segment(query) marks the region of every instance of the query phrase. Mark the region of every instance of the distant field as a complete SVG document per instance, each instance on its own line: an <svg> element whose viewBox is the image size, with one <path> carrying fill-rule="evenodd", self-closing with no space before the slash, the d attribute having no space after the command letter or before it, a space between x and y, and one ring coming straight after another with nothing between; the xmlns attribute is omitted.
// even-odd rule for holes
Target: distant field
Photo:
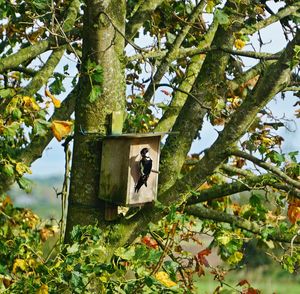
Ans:
<svg viewBox="0 0 300 294"><path fill-rule="evenodd" d="M231 272L231 273L227 275L225 281L231 286L235 287L238 282L245 279L250 283L253 288L260 290L262 294L300 294L300 277L295 275L290 274L276 266L272 266L260 267L256 269L252 269L248 271L243 270ZM212 275L208 274L204 277L201 277L197 283L197 289L195 294L210 294L214 293L214 290L221 284L217 281L214 281ZM240 293L225 285L224 286L224 290L223 294Z"/></svg>
<svg viewBox="0 0 300 294"><path fill-rule="evenodd" d="M60 213L61 201L60 197L56 197L56 189L59 193L61 190L63 181L62 177L56 176L51 177L43 178L36 178L32 179L32 192L28 194L24 191L19 188L16 183L8 193L8 194L12 199L15 206L18 207L30 208L43 219L47 219L54 218L58 220L60 219Z"/></svg>

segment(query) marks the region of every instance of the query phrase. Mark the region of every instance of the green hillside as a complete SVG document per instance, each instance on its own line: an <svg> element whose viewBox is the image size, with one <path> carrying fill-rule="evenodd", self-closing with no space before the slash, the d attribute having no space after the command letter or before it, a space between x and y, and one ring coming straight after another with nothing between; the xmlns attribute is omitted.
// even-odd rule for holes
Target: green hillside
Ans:
<svg viewBox="0 0 300 294"><path fill-rule="evenodd" d="M60 212L61 202L60 195L58 198L55 191L60 192L61 190L63 180L61 176L53 176L49 177L37 178L32 178L32 190L29 194L19 188L18 185L14 185L8 193L12 200L15 206L20 207L30 208L31 209L42 218L54 218L58 220L60 219Z"/></svg>

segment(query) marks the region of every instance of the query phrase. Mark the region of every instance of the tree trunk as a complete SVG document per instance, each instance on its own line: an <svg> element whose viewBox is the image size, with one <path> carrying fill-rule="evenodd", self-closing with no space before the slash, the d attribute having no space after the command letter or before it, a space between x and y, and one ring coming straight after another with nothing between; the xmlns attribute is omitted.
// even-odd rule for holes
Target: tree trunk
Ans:
<svg viewBox="0 0 300 294"><path fill-rule="evenodd" d="M110 114L114 111L123 110L125 106L125 78L124 71L123 56L125 41L123 37L125 30L125 10L126 4L125 0L107 0L101 1L91 0L86 2L84 14L83 41L83 55L80 73L80 79L79 83L80 89L76 102L75 111L75 126L74 145L71 174L68 208L66 234L66 241L69 241L69 234L75 224L86 225L104 221L104 202L98 199L100 170L101 150L101 136L106 136ZM91 77L87 67L88 62L93 62L97 65L101 66L103 70L103 80L101 83L97 81L91 81ZM89 97L92 89L96 86L101 87L101 93L95 102L91 102ZM86 136L79 131L84 129Z"/></svg>

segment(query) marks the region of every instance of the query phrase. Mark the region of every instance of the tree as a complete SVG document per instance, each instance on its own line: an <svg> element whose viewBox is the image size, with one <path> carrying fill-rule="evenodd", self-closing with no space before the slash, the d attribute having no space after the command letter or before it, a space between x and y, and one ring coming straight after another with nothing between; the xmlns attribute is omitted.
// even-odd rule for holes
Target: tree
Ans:
<svg viewBox="0 0 300 294"><path fill-rule="evenodd" d="M299 96L300 33L298 29L300 1L294 1L183 1L118 1L112 0L94 1L49 1L45 0L25 1L1 1L1 47L0 72L2 76L0 94L1 194L16 180L22 188L28 188L28 183L23 174L29 172L29 166L38 158L54 136L60 140L67 137L66 148L71 127L70 116L75 110L74 129L74 143L67 217L67 235L75 225L99 224L103 228L109 227L112 232L110 258L116 248L130 243L143 232L150 222L157 223L175 207L179 211L203 220L212 220L216 223L226 223L257 235L267 234L265 239L290 242L295 234L295 227L278 227L278 221L288 205L288 217L294 225L299 218L299 165L296 152L283 154L280 147L283 139L277 131L284 126L265 106L279 94L284 96L287 91ZM167 138L162 150L159 180L159 204L145 207L130 218L122 218L112 224L104 221L104 202L98 198L100 172L101 138L108 133L108 124L111 113L119 110L128 111L123 132L174 131ZM264 41L258 32L276 23L280 24L287 44L282 51L269 53L243 49L247 42L251 44L254 35L259 37L260 50L264 48ZM199 140L204 121L218 127L218 139L207 149L192 158L187 155L194 141ZM64 55L76 60L78 71L72 82L73 87L60 104L55 96L65 91L64 83L70 73ZM262 190L267 192L252 195L247 206L230 202L230 195L251 190ZM145 36L153 43L148 47L137 46L136 42ZM253 65L246 70L241 57L253 58ZM46 121L50 99L56 107L51 117ZM264 196L271 192L272 204L265 208ZM169 103L156 102L154 97L169 97ZM275 224L268 233L262 231L262 226L271 226L270 218ZM157 118L154 108L161 110L162 116ZM135 51L134 55L125 54L130 49ZM220 233L220 226L210 228ZM59 63L64 65L61 71L56 67ZM251 171L253 166L258 167L257 172ZM208 22L207 15L214 19Z"/></svg>

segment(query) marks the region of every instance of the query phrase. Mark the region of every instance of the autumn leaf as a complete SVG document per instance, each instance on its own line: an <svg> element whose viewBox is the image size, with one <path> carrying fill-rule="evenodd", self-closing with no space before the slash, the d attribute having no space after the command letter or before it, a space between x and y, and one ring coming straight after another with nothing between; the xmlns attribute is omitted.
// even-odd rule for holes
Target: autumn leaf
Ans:
<svg viewBox="0 0 300 294"><path fill-rule="evenodd" d="M171 96L171 93L169 91L162 89L161 92L168 96Z"/></svg>
<svg viewBox="0 0 300 294"><path fill-rule="evenodd" d="M292 224L294 224L298 221L300 220L300 200L295 200L291 202L290 202L288 207L288 211L287 214L288 218Z"/></svg>
<svg viewBox="0 0 300 294"><path fill-rule="evenodd" d="M68 121L64 121L54 120L51 125L51 129L53 133L53 134L58 141L61 141L62 139L70 134L73 128L73 122Z"/></svg>
<svg viewBox="0 0 300 294"><path fill-rule="evenodd" d="M5 198L2 202L1 205L4 209L7 205L11 205L12 207L13 203L11 199L7 194Z"/></svg>
<svg viewBox="0 0 300 294"><path fill-rule="evenodd" d="M148 236L144 236L141 241L143 243L148 247L155 249L159 248L158 247L158 243L153 239Z"/></svg>
<svg viewBox="0 0 300 294"><path fill-rule="evenodd" d="M206 182L205 182L197 189L200 191L205 190L211 188L211 185Z"/></svg>
<svg viewBox="0 0 300 294"><path fill-rule="evenodd" d="M48 286L44 284L37 290L36 294L48 294Z"/></svg>
<svg viewBox="0 0 300 294"><path fill-rule="evenodd" d="M211 250L208 248L207 248L203 250L199 252L198 251L197 257L200 264L206 266L204 267L208 267L210 266L206 258L204 257L209 255L211 254Z"/></svg>
<svg viewBox="0 0 300 294"><path fill-rule="evenodd" d="M35 111L39 111L40 109L40 107L37 103L33 97L25 96L22 97L23 103L25 108Z"/></svg>
<svg viewBox="0 0 300 294"><path fill-rule="evenodd" d="M17 271L19 269L23 271L26 271L26 261L23 259L15 259L13 266L12 273L14 273L14 275Z"/></svg>
<svg viewBox="0 0 300 294"><path fill-rule="evenodd" d="M52 102L55 107L55 108L59 108L61 107L61 103L60 100L59 100L52 94L51 93L48 89L45 89L45 95L50 98Z"/></svg>
<svg viewBox="0 0 300 294"><path fill-rule="evenodd" d="M231 256L229 257L228 262L231 264L236 264L241 261L243 257L243 253L242 253L238 251L236 252Z"/></svg>
<svg viewBox="0 0 300 294"><path fill-rule="evenodd" d="M41 240L44 242L49 238L49 237L54 236L54 230L46 228L42 228L39 232Z"/></svg>
<svg viewBox="0 0 300 294"><path fill-rule="evenodd" d="M240 50L245 46L245 42L244 41L240 39L236 39L234 45L238 50Z"/></svg>
<svg viewBox="0 0 300 294"><path fill-rule="evenodd" d="M15 167L16 170L19 175L24 175L22 174L27 173L32 174L32 172L29 167L24 164L25 163L19 162L18 162Z"/></svg>
<svg viewBox="0 0 300 294"><path fill-rule="evenodd" d="M250 286L250 283L245 279L241 280L237 285L237 286L241 286L246 285Z"/></svg>
<svg viewBox="0 0 300 294"><path fill-rule="evenodd" d="M178 285L175 282L170 279L168 274L165 272L161 271L155 274L155 278L161 283L167 287L172 287Z"/></svg>
<svg viewBox="0 0 300 294"><path fill-rule="evenodd" d="M255 289L251 287L250 287L244 291L242 292L245 294L257 294L262 293L257 289Z"/></svg>

